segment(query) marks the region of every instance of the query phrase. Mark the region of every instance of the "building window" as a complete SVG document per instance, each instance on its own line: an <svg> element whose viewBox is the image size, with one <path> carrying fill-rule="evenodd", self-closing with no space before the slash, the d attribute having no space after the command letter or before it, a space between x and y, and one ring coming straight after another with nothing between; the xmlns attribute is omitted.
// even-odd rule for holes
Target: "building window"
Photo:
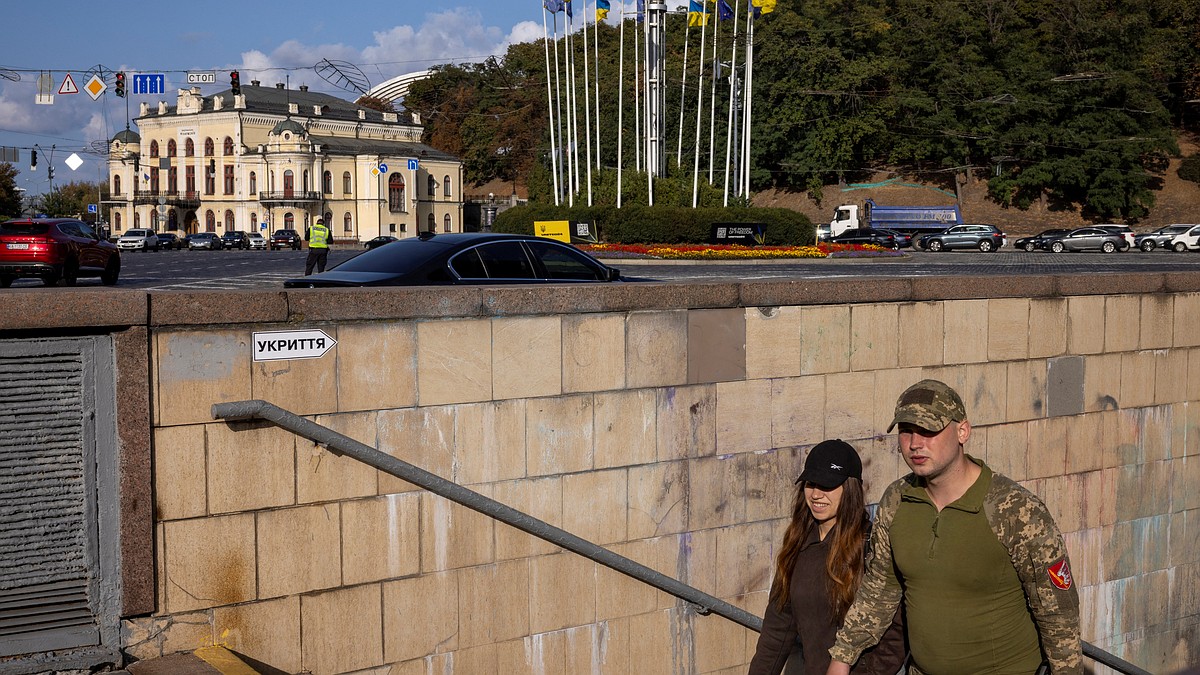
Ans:
<svg viewBox="0 0 1200 675"><path fill-rule="evenodd" d="M225 137L223 145L223 156L232 156L234 153L234 145L232 139L229 137Z"/></svg>
<svg viewBox="0 0 1200 675"><path fill-rule="evenodd" d="M406 212L405 193L405 185L402 175L395 173L390 176L388 184L389 208L390 212Z"/></svg>
<svg viewBox="0 0 1200 675"><path fill-rule="evenodd" d="M305 170L302 175L303 180L302 184L302 188L304 192L310 191L311 187L309 171Z"/></svg>
<svg viewBox="0 0 1200 675"><path fill-rule="evenodd" d="M173 231L178 229L178 212L174 209L170 209L168 212L168 221L167 230Z"/></svg>
<svg viewBox="0 0 1200 675"><path fill-rule="evenodd" d="M178 194L178 168L172 165L168 170L168 183L167 190L169 194Z"/></svg>
<svg viewBox="0 0 1200 675"><path fill-rule="evenodd" d="M285 198L291 198L294 194L294 173L290 170L285 170L283 178L283 190Z"/></svg>
<svg viewBox="0 0 1200 675"><path fill-rule="evenodd" d="M156 195L159 191L160 171L156 168L151 168L149 171L150 182L149 180L149 190Z"/></svg>
<svg viewBox="0 0 1200 675"><path fill-rule="evenodd" d="M185 188L189 198L193 197L195 194L197 189L196 187L195 168L192 164L185 167Z"/></svg>
<svg viewBox="0 0 1200 675"><path fill-rule="evenodd" d="M349 212L345 212L343 220L343 231L346 233L353 233L353 226L351 214Z"/></svg>
<svg viewBox="0 0 1200 675"><path fill-rule="evenodd" d="M159 222L158 218L159 214L157 208L152 208L150 212L150 218L151 228L156 230L158 222Z"/></svg>
<svg viewBox="0 0 1200 675"><path fill-rule="evenodd" d="M407 232L407 224L405 223L401 223L399 227L400 227L400 233L403 233L402 234Z"/></svg>
<svg viewBox="0 0 1200 675"><path fill-rule="evenodd" d="M234 215L232 210L226 210L224 217L224 226L226 231L235 231Z"/></svg>
<svg viewBox="0 0 1200 675"><path fill-rule="evenodd" d="M325 194L332 194L332 174L329 170L322 173L322 192Z"/></svg>
<svg viewBox="0 0 1200 675"><path fill-rule="evenodd" d="M212 138L206 138L204 148L204 156L209 157L214 156L214 143Z"/></svg>
<svg viewBox="0 0 1200 675"><path fill-rule="evenodd" d="M352 178L351 173L347 171L343 173L342 182L343 180L343 194L348 195L353 194L353 189Z"/></svg>
<svg viewBox="0 0 1200 675"><path fill-rule="evenodd" d="M428 187L428 196L432 197L436 195L437 187L437 181L431 174L427 179Z"/></svg>
<svg viewBox="0 0 1200 675"><path fill-rule="evenodd" d="M452 225L451 217L448 213L444 217L443 232L451 232L451 223Z"/></svg>
<svg viewBox="0 0 1200 675"><path fill-rule="evenodd" d="M121 179L119 175L113 176L113 192L114 196L121 194Z"/></svg>
<svg viewBox="0 0 1200 675"><path fill-rule="evenodd" d="M256 212L251 212L249 215L250 231L258 231L258 221Z"/></svg>
<svg viewBox="0 0 1200 675"><path fill-rule="evenodd" d="M436 223L434 214L430 213L427 219L427 231L432 233L436 231Z"/></svg>
<svg viewBox="0 0 1200 675"><path fill-rule="evenodd" d="M140 213L135 211L133 215L133 228L136 229L140 228Z"/></svg>
<svg viewBox="0 0 1200 675"><path fill-rule="evenodd" d="M185 157L193 157L195 153L194 140L190 137L185 140Z"/></svg>
<svg viewBox="0 0 1200 675"><path fill-rule="evenodd" d="M157 140L152 140L150 146L150 157L155 158L159 157L159 145Z"/></svg>
<svg viewBox="0 0 1200 675"><path fill-rule="evenodd" d="M169 139L167 147L167 157L176 157L177 153L177 145L175 139Z"/></svg>
<svg viewBox="0 0 1200 675"><path fill-rule="evenodd" d="M224 166L224 195L232 195L234 191L234 166Z"/></svg>
<svg viewBox="0 0 1200 675"><path fill-rule="evenodd" d="M284 215L284 229L295 229L295 218L293 213L289 212Z"/></svg>
<svg viewBox="0 0 1200 675"><path fill-rule="evenodd" d="M249 192L252 198L257 191L256 172L251 171L249 174Z"/></svg>
<svg viewBox="0 0 1200 675"><path fill-rule="evenodd" d="M120 212L114 212L114 221L115 231L120 232L122 229L122 216Z"/></svg>
<svg viewBox="0 0 1200 675"><path fill-rule="evenodd" d="M211 232L216 232L216 225L215 214L211 209L206 212L206 231Z"/></svg>
<svg viewBox="0 0 1200 675"><path fill-rule="evenodd" d="M443 181L443 194L445 198L450 198L451 194L451 187L450 176L446 175Z"/></svg>
<svg viewBox="0 0 1200 675"><path fill-rule="evenodd" d="M215 166L210 165L205 173L205 194L210 195L215 194Z"/></svg>

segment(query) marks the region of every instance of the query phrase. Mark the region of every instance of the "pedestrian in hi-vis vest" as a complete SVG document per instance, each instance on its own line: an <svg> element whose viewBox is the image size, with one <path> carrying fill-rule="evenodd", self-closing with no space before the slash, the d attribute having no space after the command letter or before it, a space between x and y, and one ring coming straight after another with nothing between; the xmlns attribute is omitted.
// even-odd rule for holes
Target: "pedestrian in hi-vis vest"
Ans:
<svg viewBox="0 0 1200 675"><path fill-rule="evenodd" d="M311 275L315 266L318 273L323 272L326 266L329 249L330 230L320 218L308 230L309 249L306 261L305 276Z"/></svg>

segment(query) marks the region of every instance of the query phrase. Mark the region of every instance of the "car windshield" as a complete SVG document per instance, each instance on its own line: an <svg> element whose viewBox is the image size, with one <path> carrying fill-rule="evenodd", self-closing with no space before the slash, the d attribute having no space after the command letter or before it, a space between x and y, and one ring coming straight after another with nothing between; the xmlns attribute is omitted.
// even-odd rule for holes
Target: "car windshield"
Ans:
<svg viewBox="0 0 1200 675"><path fill-rule="evenodd" d="M8 222L0 223L0 235L45 235L48 231L49 225L45 223L13 222Z"/></svg>

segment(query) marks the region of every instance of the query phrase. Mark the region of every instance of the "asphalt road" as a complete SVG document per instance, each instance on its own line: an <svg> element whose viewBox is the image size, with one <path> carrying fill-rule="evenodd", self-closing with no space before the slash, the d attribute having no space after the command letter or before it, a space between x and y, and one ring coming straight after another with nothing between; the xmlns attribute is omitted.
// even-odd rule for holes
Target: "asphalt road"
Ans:
<svg viewBox="0 0 1200 675"><path fill-rule="evenodd" d="M1054 253L1007 250L987 254L971 251L932 253L922 251L908 252L903 258L766 261L678 262L620 259L604 260L622 271L623 276L634 280L699 281L832 278L872 276L905 277L960 275L1098 274L1120 272L1200 272L1200 254L1157 251L1146 253L1134 249L1123 253ZM281 288L284 280L302 276L307 251L185 251L171 251L122 253L123 268L117 288L169 291L256 289ZM330 267L361 252L353 249L332 249L329 259ZM44 289L39 279L16 280L11 290ZM79 287L102 287L98 278L80 278Z"/></svg>

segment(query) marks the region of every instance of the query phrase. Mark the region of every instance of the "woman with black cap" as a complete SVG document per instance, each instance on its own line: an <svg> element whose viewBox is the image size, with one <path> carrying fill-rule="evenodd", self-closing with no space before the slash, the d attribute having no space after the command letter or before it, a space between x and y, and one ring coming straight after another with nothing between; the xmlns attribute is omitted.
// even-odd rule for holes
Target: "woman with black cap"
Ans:
<svg viewBox="0 0 1200 675"><path fill-rule="evenodd" d="M749 669L750 675L779 675L788 663L788 672L809 675L824 675L832 659L828 651L861 582L871 524L867 515L862 480L862 465L857 451L841 439L822 441L810 451L800 476L792 513L777 559L767 607L757 647ZM856 675L897 675L907 656L899 613L877 646L864 653L851 670ZM798 642L802 652L803 668L787 660Z"/></svg>

